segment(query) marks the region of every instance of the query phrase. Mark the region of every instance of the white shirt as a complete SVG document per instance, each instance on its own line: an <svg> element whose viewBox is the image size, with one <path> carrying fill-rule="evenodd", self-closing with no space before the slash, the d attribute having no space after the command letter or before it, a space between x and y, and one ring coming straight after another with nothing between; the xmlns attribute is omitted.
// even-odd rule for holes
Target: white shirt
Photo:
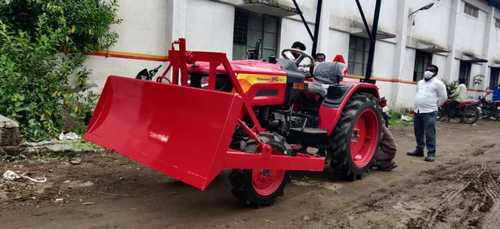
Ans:
<svg viewBox="0 0 500 229"><path fill-rule="evenodd" d="M442 105L448 98L447 93L446 87L442 81L435 77L428 81L420 80L417 84L417 91L415 99L415 113L429 113L438 111L438 107Z"/></svg>

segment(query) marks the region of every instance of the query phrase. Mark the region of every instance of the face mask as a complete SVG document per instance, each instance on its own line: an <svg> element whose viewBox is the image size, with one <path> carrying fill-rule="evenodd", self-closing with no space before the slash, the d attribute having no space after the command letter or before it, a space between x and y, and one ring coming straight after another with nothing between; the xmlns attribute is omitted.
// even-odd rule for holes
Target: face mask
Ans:
<svg viewBox="0 0 500 229"><path fill-rule="evenodd" d="M424 74L424 78L427 80L433 79L432 78L434 75L434 73L430 71L425 71Z"/></svg>

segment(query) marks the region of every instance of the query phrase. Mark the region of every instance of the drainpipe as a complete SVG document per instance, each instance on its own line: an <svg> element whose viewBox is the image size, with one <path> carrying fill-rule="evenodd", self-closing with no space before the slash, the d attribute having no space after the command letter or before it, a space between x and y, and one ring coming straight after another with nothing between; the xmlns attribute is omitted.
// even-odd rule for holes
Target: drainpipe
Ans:
<svg viewBox="0 0 500 229"><path fill-rule="evenodd" d="M455 62L456 54L455 45L456 47L456 35L457 19L459 15L459 5L461 1L452 1L452 4L450 14L450 23L448 33L448 47L450 51L447 59L446 70L443 75L441 73L442 78L448 81L452 81L458 79L458 74L455 74L456 73L454 67L453 67Z"/></svg>
<svg viewBox="0 0 500 229"><path fill-rule="evenodd" d="M314 31L313 44L312 51L311 53L313 57L316 55L318 46L319 30L320 30L321 18L323 6L323 0L317 0L317 7L316 12L315 27Z"/></svg>
<svg viewBox="0 0 500 229"><path fill-rule="evenodd" d="M403 80L406 72L404 67L407 53L406 48L408 39L409 25L410 27L408 13L409 13L408 0L399 0L397 4L398 9L397 20L399 24L397 28L397 34L398 34L396 46L396 53L394 65L393 70L393 75ZM396 83L391 83L391 96L392 97L388 98L390 102L390 106L394 108L401 106L401 104L398 104L398 98L401 84Z"/></svg>
<svg viewBox="0 0 500 229"><path fill-rule="evenodd" d="M366 70L364 82L373 82L371 79L372 76L374 59L376 44L376 38L378 30L379 19L381 7L382 0L377 0L376 2L373 23L372 27L371 32L370 49L369 51Z"/></svg>
<svg viewBox="0 0 500 229"><path fill-rule="evenodd" d="M491 73L491 69L489 67L489 62L492 58L492 51L491 53L492 45L492 34L494 34L495 26L495 7L491 6L493 7L490 7L490 12L486 25L483 47L483 53L484 57L489 61L483 65L482 73L485 77L484 86L489 87L490 77Z"/></svg>

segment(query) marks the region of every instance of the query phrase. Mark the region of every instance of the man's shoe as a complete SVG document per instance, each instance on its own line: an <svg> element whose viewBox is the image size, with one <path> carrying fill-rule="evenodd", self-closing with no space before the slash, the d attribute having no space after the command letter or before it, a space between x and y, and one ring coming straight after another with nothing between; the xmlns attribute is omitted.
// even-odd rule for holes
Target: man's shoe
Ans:
<svg viewBox="0 0 500 229"><path fill-rule="evenodd" d="M429 154L424 160L428 162L434 162L435 160L435 156L431 154Z"/></svg>
<svg viewBox="0 0 500 229"><path fill-rule="evenodd" d="M408 157L409 156L422 157L424 156L424 153L423 152L418 150L415 150L411 152L407 152Z"/></svg>

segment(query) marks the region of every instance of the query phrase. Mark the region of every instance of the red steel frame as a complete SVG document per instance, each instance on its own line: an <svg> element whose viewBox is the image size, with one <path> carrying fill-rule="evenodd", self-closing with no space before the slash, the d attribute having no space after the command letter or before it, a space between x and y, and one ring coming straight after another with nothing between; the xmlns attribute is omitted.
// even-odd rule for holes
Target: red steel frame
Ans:
<svg viewBox="0 0 500 229"><path fill-rule="evenodd" d="M194 52L186 51L186 40L182 38L173 43L179 46L178 51L173 47L169 52L169 57L172 67L172 84L187 87L189 78L188 69L188 64L194 64L197 62L209 62L208 81L208 90L215 90L216 86L216 79L217 67L222 65L234 88L234 92L242 98L244 106L239 120L238 125L248 136L261 143L257 153L250 153L229 149L224 157L224 168L252 169L259 168L283 170L324 171L324 158L303 154L298 154L294 156L281 155L273 154L272 147L259 140L258 135L266 130L260 124L253 109L250 97L243 91L231 66L225 53L201 52ZM240 119L246 116L249 118L253 124L252 128Z"/></svg>

